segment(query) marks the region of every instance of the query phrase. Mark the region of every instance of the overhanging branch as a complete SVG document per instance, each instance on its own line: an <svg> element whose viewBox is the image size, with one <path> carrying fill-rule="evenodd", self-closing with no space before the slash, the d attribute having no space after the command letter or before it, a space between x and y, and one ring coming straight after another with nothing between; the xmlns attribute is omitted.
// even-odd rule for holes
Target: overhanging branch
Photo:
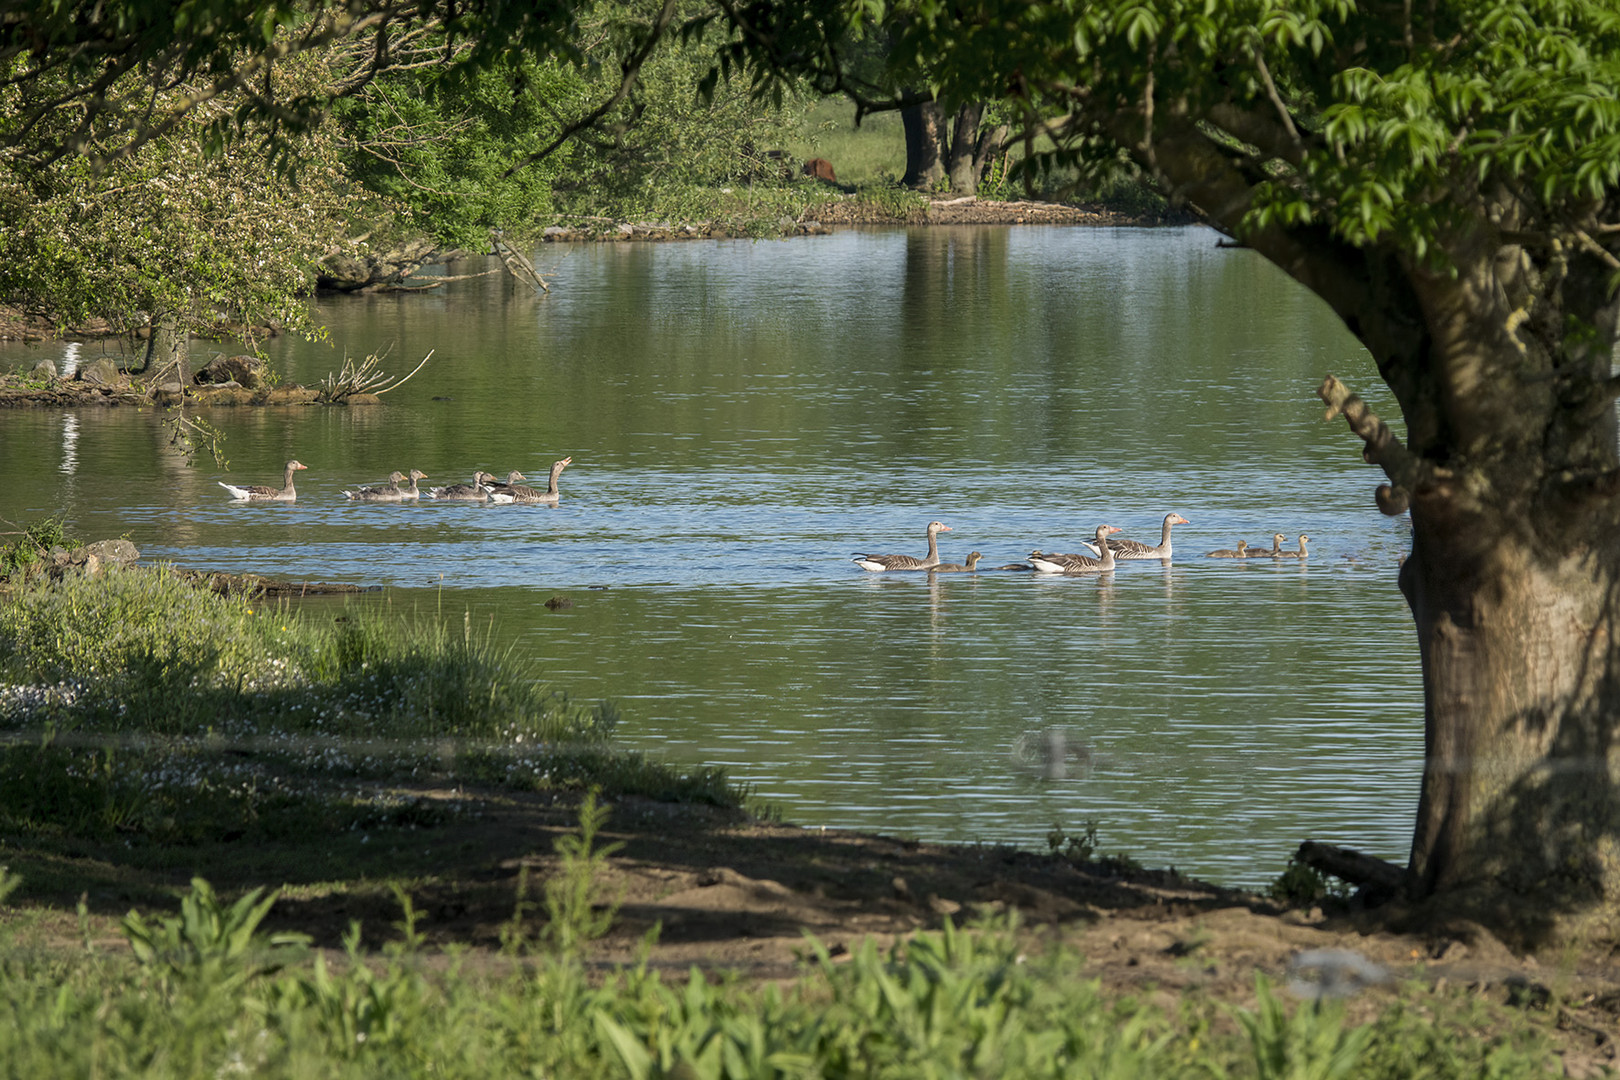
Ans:
<svg viewBox="0 0 1620 1080"><path fill-rule="evenodd" d="M1391 483L1378 487L1375 497L1380 510L1388 516L1397 516L1409 508L1412 494L1424 477L1425 467L1422 461L1410 452L1385 423L1362 400L1334 376L1328 374L1318 389L1317 394L1327 406L1326 419L1331 420L1336 416L1344 416L1351 431L1364 441L1363 459L1382 468Z"/></svg>
<svg viewBox="0 0 1620 1080"><path fill-rule="evenodd" d="M622 62L620 83L614 94L597 107L567 126L546 146L519 159L502 174L508 178L518 171L549 156L576 134L593 126L632 94L643 67L663 40L676 12L676 0L665 0L657 17L648 29L646 39Z"/></svg>

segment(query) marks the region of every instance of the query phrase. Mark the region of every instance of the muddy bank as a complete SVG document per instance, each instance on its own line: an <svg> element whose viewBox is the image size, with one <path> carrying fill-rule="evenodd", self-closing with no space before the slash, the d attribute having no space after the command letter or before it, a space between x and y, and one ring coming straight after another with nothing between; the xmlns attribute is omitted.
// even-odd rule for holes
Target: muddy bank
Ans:
<svg viewBox="0 0 1620 1080"><path fill-rule="evenodd" d="M72 546L58 545L35 551L34 558L13 571L10 577L0 576L0 595L15 584L42 577L54 581L73 576L97 576L109 570L137 571L150 568L152 564L138 565L140 554L134 544L123 538ZM294 598L356 594L381 591L382 586L365 586L348 583L297 582L253 574L240 574L184 568L162 563L181 579L223 595L243 595L253 598Z"/></svg>
<svg viewBox="0 0 1620 1080"><path fill-rule="evenodd" d="M98 385L71 380L56 380L36 385L26 376L0 375L0 408L61 407L176 406L182 404L197 406L296 406L323 404L359 406L380 404L376 394L355 394L332 400L324 400L321 391L297 385L288 385L250 390L242 387L200 386L164 389L130 385L114 386Z"/></svg>
<svg viewBox="0 0 1620 1080"><path fill-rule="evenodd" d="M1026 200L1000 201L966 197L935 197L907 205L885 204L845 194L814 205L795 218L784 218L778 225L778 236L824 235L839 225L1033 225L1144 226L1185 223L1179 216L1154 217L1122 212L1095 205L1054 203ZM545 242L655 242L746 237L751 234L733 227L709 223L670 224L653 222L587 222L547 227L540 238Z"/></svg>

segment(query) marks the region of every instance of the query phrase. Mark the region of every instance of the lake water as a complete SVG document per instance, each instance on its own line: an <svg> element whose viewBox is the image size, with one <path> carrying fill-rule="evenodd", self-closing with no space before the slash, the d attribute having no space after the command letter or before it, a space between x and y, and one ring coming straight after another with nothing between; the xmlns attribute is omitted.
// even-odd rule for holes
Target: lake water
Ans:
<svg viewBox="0 0 1620 1080"><path fill-rule="evenodd" d="M1267 882L1304 837L1343 843L1405 862L1422 763L1422 702L1415 634L1395 582L1410 526L1374 510L1375 472L1341 422L1325 423L1313 390L1325 372L1340 375L1388 417L1396 415L1368 357L1325 307L1251 252L1221 248L1205 229L982 228L851 231L788 241L546 246L533 253L553 290L538 298L500 274L454 282L435 292L320 300L329 343L276 338L268 352L286 379L313 384L353 358L392 347L383 369L401 375L432 349L426 368L374 408L213 409L204 415L226 433L230 472L165 452L159 412L128 409L0 412L0 518L16 523L61 510L84 537L128 535L145 555L196 567L383 585L396 608L473 614L578 697L619 703L622 742L677 761L721 764L797 823L1044 849L1047 830L1097 822L1104 849L1231 883ZM1168 511L1180 512L1174 564L1129 563L1100 578L1059 579L1015 573L868 575L849 560L856 551L923 553L927 522L941 519L947 561L977 550L995 567L1038 549L1072 551L1103 522L1153 543ZM518 468L542 485L550 462L570 454L559 507L347 503L340 489L414 467L443 484ZM1202 555L1279 532L1311 535L1311 559L1243 563ZM216 482L277 482L289 457L305 462L295 505L234 505ZM95 355L116 345L0 347L0 368ZM1087 755L1053 778L1029 763L1054 730Z"/></svg>

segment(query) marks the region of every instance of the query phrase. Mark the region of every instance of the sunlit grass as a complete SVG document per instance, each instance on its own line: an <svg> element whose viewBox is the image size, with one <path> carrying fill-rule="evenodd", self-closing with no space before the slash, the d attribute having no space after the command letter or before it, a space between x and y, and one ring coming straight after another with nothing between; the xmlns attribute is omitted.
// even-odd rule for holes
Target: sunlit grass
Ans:
<svg viewBox="0 0 1620 1080"><path fill-rule="evenodd" d="M865 117L858 129L854 122L854 105L840 99L826 99L812 108L803 126L809 137L803 141L791 142L784 149L798 161L820 157L832 162L840 183L858 185L881 181L896 183L906 172L906 159L903 129L899 113L880 113Z"/></svg>
<svg viewBox="0 0 1620 1080"><path fill-rule="evenodd" d="M374 602L311 610L214 594L160 568L35 583L0 601L0 835L26 836L30 844L64 849L81 840L187 845L236 840L294 841L368 830L433 827L458 814L458 805L420 795L423 786L474 783L521 790L602 788L609 792L735 807L745 796L717 769L678 770L608 745L619 714L611 702L577 702L468 618L400 614Z"/></svg>

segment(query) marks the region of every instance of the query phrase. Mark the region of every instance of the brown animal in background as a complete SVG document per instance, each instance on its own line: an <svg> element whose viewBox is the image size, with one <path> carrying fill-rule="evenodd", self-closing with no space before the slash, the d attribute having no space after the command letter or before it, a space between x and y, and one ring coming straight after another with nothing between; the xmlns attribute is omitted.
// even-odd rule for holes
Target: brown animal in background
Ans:
<svg viewBox="0 0 1620 1080"><path fill-rule="evenodd" d="M830 161L820 158L814 158L805 161L802 166L803 174L812 178L829 183L837 183L835 172Z"/></svg>

